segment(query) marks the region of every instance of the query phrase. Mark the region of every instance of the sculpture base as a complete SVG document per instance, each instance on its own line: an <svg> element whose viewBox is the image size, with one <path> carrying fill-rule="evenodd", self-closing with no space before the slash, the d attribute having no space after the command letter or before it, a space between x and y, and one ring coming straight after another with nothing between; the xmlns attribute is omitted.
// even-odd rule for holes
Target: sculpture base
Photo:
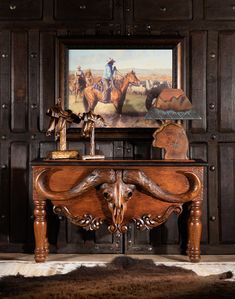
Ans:
<svg viewBox="0 0 235 299"><path fill-rule="evenodd" d="M82 160L96 160L103 159L106 157L103 155L83 155L82 158Z"/></svg>
<svg viewBox="0 0 235 299"><path fill-rule="evenodd" d="M80 156L78 152L79 151L71 150L66 150L62 151L53 151L48 153L47 158L50 159L56 160L59 159L78 159Z"/></svg>

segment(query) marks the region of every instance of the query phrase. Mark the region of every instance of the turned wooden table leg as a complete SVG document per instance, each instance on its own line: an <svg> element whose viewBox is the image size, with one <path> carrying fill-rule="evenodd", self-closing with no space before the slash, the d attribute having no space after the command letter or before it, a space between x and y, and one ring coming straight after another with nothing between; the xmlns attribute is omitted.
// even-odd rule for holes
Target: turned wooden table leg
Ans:
<svg viewBox="0 0 235 299"><path fill-rule="evenodd" d="M202 202L203 201L199 200L191 203L190 210L190 214L188 224L188 244L187 253L191 262L199 262L200 260L200 245L202 229L201 217L202 213L201 206L202 206Z"/></svg>
<svg viewBox="0 0 235 299"><path fill-rule="evenodd" d="M45 211L46 201L46 200L42 198L41 199L35 191L34 196L34 214L35 218L34 222L34 226L35 244L36 242L35 251L35 261L39 263L40 262L44 262L49 252L48 245L48 241L46 236L47 234L46 209Z"/></svg>

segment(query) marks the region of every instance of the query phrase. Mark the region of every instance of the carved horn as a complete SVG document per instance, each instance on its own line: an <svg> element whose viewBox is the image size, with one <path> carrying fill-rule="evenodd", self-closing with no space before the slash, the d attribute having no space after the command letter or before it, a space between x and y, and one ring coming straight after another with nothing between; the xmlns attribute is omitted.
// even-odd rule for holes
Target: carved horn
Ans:
<svg viewBox="0 0 235 299"><path fill-rule="evenodd" d="M129 170L125 170L123 176L123 181L128 184L132 184L139 185L142 190L163 201L173 203L180 203L190 201L198 195L201 190L201 182L197 175L191 172L178 172L185 176L188 180L189 186L188 190L184 193L178 194L174 194L164 190L157 184L148 177L147 177L143 171Z"/></svg>
<svg viewBox="0 0 235 299"><path fill-rule="evenodd" d="M68 200L76 197L84 193L90 189L90 188L95 187L105 182L108 183L115 183L115 173L112 169L108 169L102 170L96 169L86 176L83 180L79 182L73 187L69 190L65 191L52 191L49 186L49 177L54 173L62 169L44 169L36 176L35 183L35 187L36 191L44 197L49 199L56 200Z"/></svg>

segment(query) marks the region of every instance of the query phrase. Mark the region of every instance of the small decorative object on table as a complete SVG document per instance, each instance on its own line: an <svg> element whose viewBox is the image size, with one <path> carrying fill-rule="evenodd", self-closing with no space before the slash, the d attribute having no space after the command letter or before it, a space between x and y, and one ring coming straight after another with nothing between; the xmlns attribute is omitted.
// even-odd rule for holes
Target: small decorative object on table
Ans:
<svg viewBox="0 0 235 299"><path fill-rule="evenodd" d="M201 118L196 111L194 111L191 103L187 97L181 89L175 89L169 88L167 89L163 89L159 95L154 102L153 105L148 112L145 117L147 119L153 119L160 120L162 123L160 127L155 131L153 135L154 138L152 146L162 148L165 150L164 159L171 159L188 160L188 139L184 128L181 121L184 120L200 119Z"/></svg>
<svg viewBox="0 0 235 299"><path fill-rule="evenodd" d="M50 136L54 130L55 137L55 141L59 140L59 150L49 152L47 158L52 159L66 159L76 158L80 157L78 151L74 150L67 150L66 138L66 134L67 124L76 123L80 123L81 119L78 115L74 114L71 110L64 110L63 106L64 106L61 99L58 99L56 104L52 107L48 109L46 114L51 118L50 120L49 127L46 133L47 136Z"/></svg>
<svg viewBox="0 0 235 299"><path fill-rule="evenodd" d="M80 119L81 119L84 121L83 126L81 132L81 136L86 138L90 138L90 154L88 155L83 155L82 158L83 160L94 159L92 160L99 159L104 159L104 155L99 155L95 154L95 125L101 126L105 126L105 123L103 118L99 115L94 114L91 110L89 111L79 115Z"/></svg>

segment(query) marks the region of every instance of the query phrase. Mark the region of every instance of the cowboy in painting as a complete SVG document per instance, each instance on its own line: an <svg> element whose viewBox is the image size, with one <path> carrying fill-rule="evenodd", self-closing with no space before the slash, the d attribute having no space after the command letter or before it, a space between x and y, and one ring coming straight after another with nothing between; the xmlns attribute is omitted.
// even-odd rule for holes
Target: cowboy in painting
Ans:
<svg viewBox="0 0 235 299"><path fill-rule="evenodd" d="M81 95L82 92L86 86L86 79L83 71L82 70L80 65L78 65L74 75L75 75L74 87L74 91L77 98L78 95Z"/></svg>
<svg viewBox="0 0 235 299"><path fill-rule="evenodd" d="M115 68L117 67L112 65L115 63L115 60L111 58L109 58L107 63L105 66L105 67L102 79L104 91L103 89L103 101L105 102L109 102L111 89L111 85L113 84L113 78L117 69Z"/></svg>
<svg viewBox="0 0 235 299"><path fill-rule="evenodd" d="M81 68L82 67L78 65L77 68L77 70L75 72L75 78L77 81L80 77L81 78L85 79L84 73Z"/></svg>

